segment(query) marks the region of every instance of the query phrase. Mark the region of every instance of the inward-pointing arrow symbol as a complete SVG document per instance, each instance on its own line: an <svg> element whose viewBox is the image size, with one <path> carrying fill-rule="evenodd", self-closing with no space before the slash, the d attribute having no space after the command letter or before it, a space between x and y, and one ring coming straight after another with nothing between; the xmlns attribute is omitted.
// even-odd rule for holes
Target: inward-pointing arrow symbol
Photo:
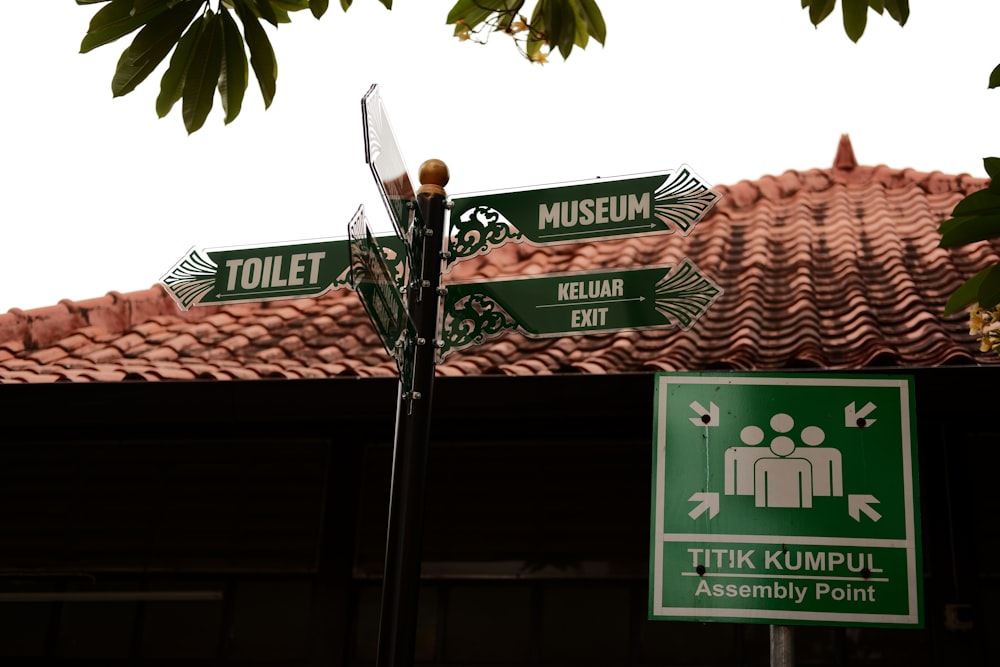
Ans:
<svg viewBox="0 0 1000 667"><path fill-rule="evenodd" d="M699 414L699 417L693 417L689 418L691 422L697 426L719 426L719 407L714 402L710 402L710 409L706 410L699 402L695 401L688 406Z"/></svg>
<svg viewBox="0 0 1000 667"><path fill-rule="evenodd" d="M849 515L856 521L861 522L860 515L862 512L875 523L883 516L870 506L870 504L878 504L880 501L872 495L864 494L848 494L848 507Z"/></svg>
<svg viewBox="0 0 1000 667"><path fill-rule="evenodd" d="M869 401L861 409L856 411L854 401L844 408L845 420L845 427L850 428L860 428L869 426L875 423L876 419L866 419L867 415L876 409L876 405Z"/></svg>
<svg viewBox="0 0 1000 667"><path fill-rule="evenodd" d="M689 499L690 502L698 502L699 504L690 511L689 515L693 520L698 518L707 510L709 513L708 518L711 519L717 515L720 507L719 502L719 493L715 492L695 492Z"/></svg>

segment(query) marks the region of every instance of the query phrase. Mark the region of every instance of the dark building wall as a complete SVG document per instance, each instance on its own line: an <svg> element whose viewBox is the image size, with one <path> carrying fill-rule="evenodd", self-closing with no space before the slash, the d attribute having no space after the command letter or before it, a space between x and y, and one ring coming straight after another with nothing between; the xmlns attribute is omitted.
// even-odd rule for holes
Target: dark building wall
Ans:
<svg viewBox="0 0 1000 667"><path fill-rule="evenodd" d="M0 652L7 662L34 664L53 657L73 663L214 664L369 664L373 662L395 404L394 381L325 381L0 387L7 426L0 448L0 589ZM428 473L424 571L417 655L425 664L572 664L767 665L767 625L646 621L653 376L640 376L439 379ZM997 509L992 474L999 464L988 396L965 388L986 385L988 369L916 370L926 629L796 627L800 665L895 665L980 664L998 648L993 633L1000 611L995 553Z"/></svg>

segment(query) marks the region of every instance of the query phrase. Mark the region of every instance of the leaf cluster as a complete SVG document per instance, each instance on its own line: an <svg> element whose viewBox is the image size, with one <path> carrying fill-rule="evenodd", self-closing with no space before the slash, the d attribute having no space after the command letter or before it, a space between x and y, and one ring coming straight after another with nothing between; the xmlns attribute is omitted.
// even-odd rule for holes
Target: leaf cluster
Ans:
<svg viewBox="0 0 1000 667"><path fill-rule="evenodd" d="M447 16L446 22L455 26L455 35L466 40L473 34L500 32L514 37L523 55L532 62L545 62L547 54L557 50L564 59L568 58L574 47L586 48L591 37L603 46L606 38L606 26L602 13L595 0L537 0L529 20L523 11L525 0L458 0Z"/></svg>
<svg viewBox="0 0 1000 667"><path fill-rule="evenodd" d="M272 46L261 21L275 26L290 22L290 13L307 9L318 19L326 12L330 0L216 0L214 11L210 0L76 0L79 5L102 4L91 20L80 47L82 54L136 32L132 42L122 53L112 80L112 91L115 97L128 94L147 78L170 55L169 63L161 79L155 110L161 118L168 114L177 102L181 101L183 120L189 134L201 128L213 106L216 90L219 95L227 124L239 115L249 80L249 69L253 68L266 108L270 105L276 92L277 64ZM342 6L349 5L349 0L341 0ZM382 0L384 4L391 5L391 0Z"/></svg>
<svg viewBox="0 0 1000 667"><path fill-rule="evenodd" d="M960 201L953 210L952 217L944 221L937 230L941 233L940 247L950 248L1000 237L1000 168L1000 157L984 158L984 166L991 180L988 188L970 194ZM946 316L957 312L977 302L984 309L990 310L1000 304L1000 265L994 264L981 271L961 285L951 296L946 304L944 312Z"/></svg>
<svg viewBox="0 0 1000 667"><path fill-rule="evenodd" d="M76 0L78 5L103 5L93 17L81 44L83 54L136 32L132 42L121 54L111 85L114 96L126 95L148 78L169 55L156 103L157 114L164 118L180 100L183 120L189 134L201 128L212 110L217 90L227 125L239 115L252 68L266 108L270 106L276 93L277 59L263 22L275 27L290 22L290 13L308 9L317 20L326 13L331 0ZM522 55L531 62L544 63L556 50L565 60L575 47L586 48L591 38L603 45L606 38L606 24L596 0L536 0L528 13L525 0L457 0L445 19L460 39L485 42L493 32L512 36ZM845 31L856 42L866 27L868 9L887 14L902 26L909 17L909 0L840 0ZM801 7L808 9L811 22L816 26L833 13L838 0L801 0ZM347 12L354 0L340 0L341 9ZM391 11L393 0L377 0ZM991 78L1000 82L1000 66Z"/></svg>
<svg viewBox="0 0 1000 667"><path fill-rule="evenodd" d="M944 221L937 229L941 235L939 247L950 248L1000 237L1000 158L989 157L984 159L984 166L991 181L986 189L972 193L960 201L952 211L952 217ZM948 316L978 302L979 308L989 311L1000 305L1000 264L994 264L981 271L961 285L951 296L945 306L944 315ZM1000 87L1000 64L990 74L988 85L990 89Z"/></svg>
<svg viewBox="0 0 1000 667"><path fill-rule="evenodd" d="M843 20L845 32L852 41L857 42L862 36L867 25L867 15L869 7L880 15L886 13L902 27L909 18L909 0L841 0ZM832 13L836 5L836 0L801 0L801 7L809 10L810 21L817 26Z"/></svg>

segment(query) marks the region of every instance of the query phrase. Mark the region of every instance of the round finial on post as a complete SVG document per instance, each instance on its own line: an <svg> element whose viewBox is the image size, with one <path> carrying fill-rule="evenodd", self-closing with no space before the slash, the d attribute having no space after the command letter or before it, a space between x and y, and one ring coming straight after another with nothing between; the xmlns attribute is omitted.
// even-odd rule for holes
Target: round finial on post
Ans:
<svg viewBox="0 0 1000 667"><path fill-rule="evenodd" d="M418 177L421 184L418 190L418 194L446 196L444 186L448 183L450 178L447 166L444 162L435 159L431 159L422 163L419 168Z"/></svg>

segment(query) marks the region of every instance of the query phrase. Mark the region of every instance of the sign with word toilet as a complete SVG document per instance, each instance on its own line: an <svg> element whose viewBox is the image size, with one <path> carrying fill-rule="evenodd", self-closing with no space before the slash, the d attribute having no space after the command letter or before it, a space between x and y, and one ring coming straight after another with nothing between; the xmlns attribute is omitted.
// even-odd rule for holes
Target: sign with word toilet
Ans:
<svg viewBox="0 0 1000 667"><path fill-rule="evenodd" d="M350 241L346 239L314 241L250 247L205 249L191 248L159 281L181 310L188 310L194 307L300 298L315 298L331 290L351 287ZM376 241L383 253L383 257L399 281L403 278L405 250L403 242L394 235L377 237Z"/></svg>
<svg viewBox="0 0 1000 667"><path fill-rule="evenodd" d="M651 527L649 618L784 624L923 626L917 463L912 379L904 376L805 374L660 374L656 375Z"/></svg>

